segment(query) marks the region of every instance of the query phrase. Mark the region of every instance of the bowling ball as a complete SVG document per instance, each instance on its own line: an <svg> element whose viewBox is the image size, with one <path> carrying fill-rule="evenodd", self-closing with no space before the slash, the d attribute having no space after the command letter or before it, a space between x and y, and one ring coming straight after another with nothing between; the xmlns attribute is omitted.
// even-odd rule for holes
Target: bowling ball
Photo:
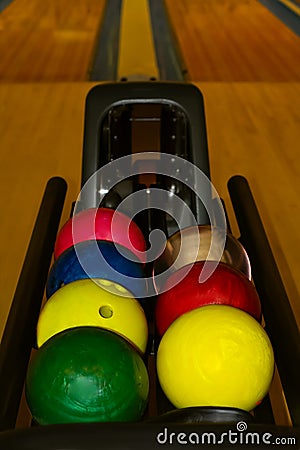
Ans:
<svg viewBox="0 0 300 450"><path fill-rule="evenodd" d="M224 230L206 225L200 225L196 227L189 227L179 230L168 238L165 248L161 255L155 261L153 267L154 282L157 293L162 292L162 286L169 275L167 272L164 276L164 271L174 272L184 267L200 261L219 261L226 264L243 273L247 278L251 279L251 267L249 258L246 251L239 241L231 234L224 235Z"/></svg>
<svg viewBox="0 0 300 450"><path fill-rule="evenodd" d="M205 262L198 262L193 265L189 266L189 272L182 279L182 272L188 268L185 267L177 271L168 278L164 287L164 291L158 296L157 300L155 313L157 329L161 336L175 319L186 312L201 306L213 304L219 304L230 305L241 309L252 315L255 319L260 320L261 314L261 304L256 290L252 282L242 273L223 263L219 263L212 275L204 283L199 283L199 277ZM211 264L208 260L206 264Z"/></svg>
<svg viewBox="0 0 300 450"><path fill-rule="evenodd" d="M32 415L36 422L42 425L75 422L135 421L140 419L146 407L149 387L149 383L147 371L142 359L132 346L121 337L107 330L93 327L80 327L65 331L51 338L36 352L29 366L26 379L26 399Z"/></svg>
<svg viewBox="0 0 300 450"><path fill-rule="evenodd" d="M101 241L85 241L67 249L54 263L49 273L46 288L47 299L51 296L62 286L77 280L89 278L101 278L106 279L124 286L127 290L131 291L134 297L139 298L143 298L147 293L147 284L142 266L135 256L136 261L133 260L134 256L130 251L124 248L120 254L120 247L111 242ZM129 259L125 258L126 253Z"/></svg>
<svg viewBox="0 0 300 450"><path fill-rule="evenodd" d="M234 307L221 305L209 305L187 312L174 321L163 336L158 349L157 360L157 368L159 380L162 388L168 398L175 407L180 408L199 406L211 406L237 408L249 411L253 410L262 400L267 393L273 376L274 366L274 359L272 347L265 331L255 319L247 313Z"/></svg>
<svg viewBox="0 0 300 450"><path fill-rule="evenodd" d="M59 289L45 304L40 314L37 326L37 345L40 346L52 336L66 329L81 326L95 326L109 329L121 335L137 347L141 352L145 352L148 336L148 331L147 322L143 308L137 300L131 296L130 292L125 290L122 286L118 285L107 280L93 280L87 279L73 282Z"/></svg>
<svg viewBox="0 0 300 450"><path fill-rule="evenodd" d="M145 238L136 223L124 214L109 208L91 208L82 211L70 218L60 230L57 237L54 250L55 260L66 250L79 242L90 240L102 240L116 243L132 251L138 258L143 263L143 257L139 252L145 252L146 248Z"/></svg>

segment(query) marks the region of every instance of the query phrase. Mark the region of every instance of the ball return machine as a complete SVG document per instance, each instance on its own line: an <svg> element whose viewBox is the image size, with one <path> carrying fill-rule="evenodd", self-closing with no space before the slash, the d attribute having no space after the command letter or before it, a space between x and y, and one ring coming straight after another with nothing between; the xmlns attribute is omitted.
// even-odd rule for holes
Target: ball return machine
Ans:
<svg viewBox="0 0 300 450"><path fill-rule="evenodd" d="M146 356L150 380L149 406L142 421L135 423L99 423L34 426L24 429L16 429L15 425L31 351L35 344L35 332L67 187L66 181L58 176L48 181L13 300L0 348L0 448L17 450L34 449L57 450L63 448L77 450L137 448L152 449L161 446L155 437L167 426L170 432L185 433L192 431L220 433L239 421L249 421L248 431L266 432L287 437L292 436L300 441L300 348L299 331L248 182L243 176L233 176L227 184L240 232L239 239L250 257L253 279L261 300L266 329L271 340L292 426L284 427L275 424L270 400L267 396L261 405L256 408L251 417L238 411L219 408L189 408L185 410L175 410L168 402L158 385L155 368L155 333L149 335L149 351ZM82 187L101 167L121 157L141 152L163 152L185 159L197 167L210 179L210 174L203 99L200 91L193 84L155 82L108 83L95 86L87 96L85 114L82 171ZM142 166L139 176L120 181L113 193L108 192L102 201L102 205L112 207L116 205L116 196L123 198L150 185L175 193L191 208L198 224L206 224L209 218L200 198L210 199L211 192L205 191L196 196L182 183L173 178L147 173L147 166ZM151 209L151 204L137 215L138 222L147 238L153 229L160 228L170 236L176 229L176 225L171 216ZM99 187L95 176L95 186L92 182L81 200L83 208L99 206ZM150 323L152 319L151 299L146 299L144 306ZM218 214L214 199L211 198L212 215ZM173 448L181 448L181 443L175 440L171 443Z"/></svg>

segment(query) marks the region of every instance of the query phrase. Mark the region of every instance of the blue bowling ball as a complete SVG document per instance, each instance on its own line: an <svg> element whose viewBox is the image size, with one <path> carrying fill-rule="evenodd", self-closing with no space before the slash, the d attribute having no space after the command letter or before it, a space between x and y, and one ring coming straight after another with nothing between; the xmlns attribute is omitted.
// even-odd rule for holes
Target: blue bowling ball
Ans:
<svg viewBox="0 0 300 450"><path fill-rule="evenodd" d="M132 293L135 298L141 298L147 296L147 283L142 265L130 251L111 242L105 241L86 241L77 244L64 252L60 256L54 263L49 274L46 287L46 294L47 298L51 297L58 289L67 284L78 280L90 278L99 278L108 280L116 283L122 286ZM119 248L122 252L120 254Z"/></svg>

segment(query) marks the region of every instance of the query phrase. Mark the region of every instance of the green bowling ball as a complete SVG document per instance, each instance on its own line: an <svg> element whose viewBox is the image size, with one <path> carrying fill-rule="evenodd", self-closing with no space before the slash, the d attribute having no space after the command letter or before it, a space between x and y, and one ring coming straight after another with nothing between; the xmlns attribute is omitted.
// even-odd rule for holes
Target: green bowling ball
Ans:
<svg viewBox="0 0 300 450"><path fill-rule="evenodd" d="M61 332L50 339L36 351L28 370L26 381L26 396L28 405L35 421L41 425L76 422L94 422L137 421L142 417L147 404L149 385L148 374L144 363L138 352L124 339L118 335L108 330L94 327L79 327Z"/></svg>

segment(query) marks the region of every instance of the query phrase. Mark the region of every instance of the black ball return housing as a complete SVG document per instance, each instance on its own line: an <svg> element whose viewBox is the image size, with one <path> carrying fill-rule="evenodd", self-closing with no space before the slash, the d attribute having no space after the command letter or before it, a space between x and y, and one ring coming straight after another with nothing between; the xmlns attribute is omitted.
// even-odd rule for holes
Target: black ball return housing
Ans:
<svg viewBox="0 0 300 450"><path fill-rule="evenodd" d="M261 300L266 329L273 346L276 362L292 423L291 427L276 426L268 395L254 411L253 416L240 410L228 408L190 408L175 410L163 394L157 381L155 369L155 355L156 347L150 298L146 310L150 326L149 348L145 358L149 373L150 383L149 405L143 420L137 423L100 423L41 426L35 425L26 429L15 429L17 416L31 351L35 344L35 332L67 188L67 182L59 177L51 178L47 184L13 300L0 347L0 449L38 449L49 450L70 449L77 450L139 448L150 449L161 447L157 434L169 432L166 442L174 448L181 448L183 444L174 437L182 433L214 431L219 436L239 421L248 423L248 432L269 433L275 436L294 437L298 443L295 448L300 448L300 346L299 331L261 220L247 180L241 176L233 176L227 184L240 232L239 239L248 253L251 263L253 280ZM111 161L130 154L140 135L136 131L140 125L151 133L155 126L159 134L156 150L185 158L203 171L206 176L210 176L203 98L201 92L191 84L167 82L127 82L100 84L91 89L86 100L82 170L82 186L99 169ZM142 228L146 238L151 230L160 227L168 236L175 231L176 227L171 218L150 209L138 215L137 220ZM116 200L146 186L136 177L119 182L113 194L109 193L102 201L102 206L113 206ZM191 208L198 224L208 223L207 213L202 204L183 184L177 183L176 187L178 194ZM95 184L91 184L81 200L82 208L99 206L96 178ZM167 190L170 180L158 175L150 184ZM146 140L143 151L148 151L150 143ZM201 196L209 196L210 192L202 192ZM166 433L159 437L164 440Z"/></svg>

